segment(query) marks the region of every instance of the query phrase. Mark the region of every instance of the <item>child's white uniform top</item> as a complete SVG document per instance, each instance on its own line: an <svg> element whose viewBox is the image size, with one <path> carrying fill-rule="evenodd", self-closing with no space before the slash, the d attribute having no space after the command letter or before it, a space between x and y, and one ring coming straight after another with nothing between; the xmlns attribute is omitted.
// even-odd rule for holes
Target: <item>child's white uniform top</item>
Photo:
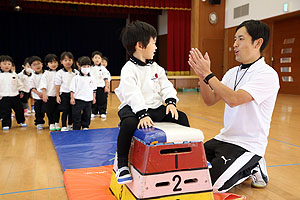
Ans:
<svg viewBox="0 0 300 200"><path fill-rule="evenodd" d="M47 96L54 97L56 96L56 90L55 79L57 71L50 70L46 70L42 76L41 79L39 87L39 90L46 89L46 92Z"/></svg>
<svg viewBox="0 0 300 200"><path fill-rule="evenodd" d="M93 96L94 90L96 90L97 89L94 78L91 76L83 76L82 74L78 74L72 79L70 87L70 91L73 92L74 92L74 98L77 99L85 101L93 101Z"/></svg>
<svg viewBox="0 0 300 200"><path fill-rule="evenodd" d="M38 92L42 92L39 88L41 78L43 74L44 73L39 73L39 74L34 72L29 80L30 87L31 89L35 88ZM32 92L32 96L34 99L39 100L41 99L36 93Z"/></svg>
<svg viewBox="0 0 300 200"><path fill-rule="evenodd" d="M29 75L27 75L24 69L19 73L18 72L18 77L22 83L23 85L23 91L27 93L29 93L31 88L30 87L29 82L30 76L31 78L32 73Z"/></svg>
<svg viewBox="0 0 300 200"><path fill-rule="evenodd" d="M168 80L164 69L155 62L151 62L143 66L139 65L139 64L131 58L123 67L121 71L121 78L120 82L119 87L115 89L115 92L121 102L119 109L122 109L125 105L129 105L134 113L136 113L139 111L150 108L155 109L162 105L162 101L164 101L169 98L174 98L178 103L177 93L172 83Z"/></svg>
<svg viewBox="0 0 300 200"><path fill-rule="evenodd" d="M108 70L103 66L102 65L100 66L92 66L91 69L90 75L95 79L95 83L97 87L105 87L105 80L107 79L109 82L111 79L110 74Z"/></svg>
<svg viewBox="0 0 300 200"><path fill-rule="evenodd" d="M76 69L72 69L71 73L70 71L69 73L65 68L58 70L55 77L55 81L54 81L56 86L61 86L60 89L60 94L63 93L69 93L70 91L70 85L73 78L74 77L79 73Z"/></svg>
<svg viewBox="0 0 300 200"><path fill-rule="evenodd" d="M2 72L1 70L0 74L0 78L1 82L0 87L0 99L2 99L2 97L13 97L18 95L19 93L19 91L24 91L22 82L20 80L15 72Z"/></svg>

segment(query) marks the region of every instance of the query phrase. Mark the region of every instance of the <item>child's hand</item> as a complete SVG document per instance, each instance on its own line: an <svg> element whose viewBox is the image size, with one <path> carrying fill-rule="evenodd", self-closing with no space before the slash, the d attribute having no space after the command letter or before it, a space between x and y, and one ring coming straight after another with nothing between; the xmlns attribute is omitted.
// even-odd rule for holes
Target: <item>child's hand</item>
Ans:
<svg viewBox="0 0 300 200"><path fill-rule="evenodd" d="M71 105L75 105L75 99L73 98L71 98L70 103Z"/></svg>
<svg viewBox="0 0 300 200"><path fill-rule="evenodd" d="M110 90L109 86L105 86L104 91L105 93L109 93L110 91Z"/></svg>
<svg viewBox="0 0 300 200"><path fill-rule="evenodd" d="M56 99L57 103L60 104L61 104L61 100L60 96L57 96Z"/></svg>
<svg viewBox="0 0 300 200"><path fill-rule="evenodd" d="M149 128L153 126L154 126L154 121L153 123L152 119L148 116L143 118L139 121L138 127L137 125L137 129L142 128Z"/></svg>
<svg viewBox="0 0 300 200"><path fill-rule="evenodd" d="M47 95L43 95L42 100L43 98L43 102L47 103L48 97Z"/></svg>
<svg viewBox="0 0 300 200"><path fill-rule="evenodd" d="M39 92L38 91L38 96L42 99L43 98L43 94Z"/></svg>
<svg viewBox="0 0 300 200"><path fill-rule="evenodd" d="M178 113L176 108L175 105L171 104L169 104L166 108L166 115L170 114L168 113L171 112L172 118L176 118L174 119L178 120Z"/></svg>
<svg viewBox="0 0 300 200"><path fill-rule="evenodd" d="M96 102L96 98L93 98L93 104L97 103Z"/></svg>

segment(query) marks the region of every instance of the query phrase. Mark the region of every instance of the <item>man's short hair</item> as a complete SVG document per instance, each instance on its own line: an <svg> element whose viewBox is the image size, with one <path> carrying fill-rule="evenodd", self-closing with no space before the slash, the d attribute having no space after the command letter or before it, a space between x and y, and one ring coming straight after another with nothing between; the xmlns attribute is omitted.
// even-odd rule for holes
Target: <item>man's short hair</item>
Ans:
<svg viewBox="0 0 300 200"><path fill-rule="evenodd" d="M137 43L137 42L141 42L144 48L146 48L149 42L151 37L154 39L157 37L157 33L155 28L151 25L145 22L139 21L138 20L132 22L125 27L122 31L121 36L122 43L129 55L131 55L136 51L135 47Z"/></svg>
<svg viewBox="0 0 300 200"><path fill-rule="evenodd" d="M268 26L264 23L258 20L248 20L243 22L236 28L236 32L241 28L245 26L246 29L248 33L252 38L252 43L256 40L260 38L264 39L263 40L263 43L260 48L260 52L262 52L268 44L270 36L270 30Z"/></svg>

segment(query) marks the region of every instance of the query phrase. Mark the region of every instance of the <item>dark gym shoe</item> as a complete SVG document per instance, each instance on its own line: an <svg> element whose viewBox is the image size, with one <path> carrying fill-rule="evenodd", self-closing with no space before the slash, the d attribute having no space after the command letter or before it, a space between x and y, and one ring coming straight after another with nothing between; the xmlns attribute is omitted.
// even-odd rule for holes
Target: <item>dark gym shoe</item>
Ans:
<svg viewBox="0 0 300 200"><path fill-rule="evenodd" d="M126 184L132 182L132 177L130 173L129 169L126 165L125 167L123 167L117 170L116 175L117 180L118 184Z"/></svg>
<svg viewBox="0 0 300 200"><path fill-rule="evenodd" d="M264 158L262 158L259 162L257 166L253 169L252 170L252 176L251 174L252 181L251 186L257 188L263 188L267 186L269 179L268 181L268 176L266 168L266 164Z"/></svg>

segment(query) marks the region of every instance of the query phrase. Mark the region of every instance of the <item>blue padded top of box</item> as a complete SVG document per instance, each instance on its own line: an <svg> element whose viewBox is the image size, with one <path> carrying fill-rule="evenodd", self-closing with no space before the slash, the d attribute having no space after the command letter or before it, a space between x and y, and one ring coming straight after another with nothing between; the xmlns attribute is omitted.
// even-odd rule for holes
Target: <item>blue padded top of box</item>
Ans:
<svg viewBox="0 0 300 200"><path fill-rule="evenodd" d="M147 145L150 145L152 142L163 143L167 142L167 138L165 132L163 130L153 127L152 128L142 129L137 129L134 134L135 137L142 141Z"/></svg>

